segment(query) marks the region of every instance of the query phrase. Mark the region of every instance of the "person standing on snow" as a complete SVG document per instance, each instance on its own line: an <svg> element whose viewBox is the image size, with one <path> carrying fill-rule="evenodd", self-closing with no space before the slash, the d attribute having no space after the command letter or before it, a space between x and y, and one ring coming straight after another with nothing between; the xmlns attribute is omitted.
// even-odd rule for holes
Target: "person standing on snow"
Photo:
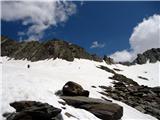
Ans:
<svg viewBox="0 0 160 120"><path fill-rule="evenodd" d="M30 65L28 63L27 68L30 68Z"/></svg>

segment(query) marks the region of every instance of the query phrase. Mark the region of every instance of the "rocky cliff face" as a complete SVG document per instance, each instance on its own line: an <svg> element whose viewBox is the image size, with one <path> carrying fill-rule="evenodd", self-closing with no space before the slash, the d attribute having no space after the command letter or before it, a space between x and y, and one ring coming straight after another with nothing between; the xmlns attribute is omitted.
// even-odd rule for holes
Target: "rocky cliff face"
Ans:
<svg viewBox="0 0 160 120"><path fill-rule="evenodd" d="M75 57L76 58L80 58L92 60L102 62L102 58L99 57L95 55L92 55L85 51L85 49L78 46L79 45L72 44L62 40L55 39L45 42L39 43L41 42L36 41L22 42L18 42L10 39L6 37L2 36L1 39L1 56L7 56L16 59L26 59L32 61L36 61L41 60L54 58L53 59L59 58L64 59L68 61L73 61Z"/></svg>
<svg viewBox="0 0 160 120"><path fill-rule="evenodd" d="M151 49L146 51L142 54L138 54L137 57L133 62L134 63L140 64L144 64L148 61L151 63L156 63L154 62L160 61L160 48L153 48Z"/></svg>

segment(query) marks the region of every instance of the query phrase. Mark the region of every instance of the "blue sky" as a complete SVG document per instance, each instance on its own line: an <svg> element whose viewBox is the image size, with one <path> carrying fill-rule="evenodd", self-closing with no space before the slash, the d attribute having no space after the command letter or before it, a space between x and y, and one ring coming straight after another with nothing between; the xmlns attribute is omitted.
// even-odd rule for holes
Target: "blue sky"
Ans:
<svg viewBox="0 0 160 120"><path fill-rule="evenodd" d="M117 51L126 50L130 50L130 45L129 40L133 32L133 30L138 24L142 22L144 18L147 18L156 14L160 14L160 2L105 2L107 1L99 2L94 1L90 2L83 2L83 5L81 5L81 2L74 2L77 7L75 13L69 17L67 21L59 23L55 26L52 26L45 30L43 36L40 41L45 40L56 38L62 39L79 45L83 47L91 53L95 53L101 56L105 55L103 54L109 55ZM11 21L1 20L2 29L1 34L6 35L16 40L20 39L20 35L16 34L20 31L24 32L29 25L22 25L23 18L22 20L17 20ZM92 43L97 41L100 47L91 47ZM27 36L23 35L21 39L26 39Z"/></svg>

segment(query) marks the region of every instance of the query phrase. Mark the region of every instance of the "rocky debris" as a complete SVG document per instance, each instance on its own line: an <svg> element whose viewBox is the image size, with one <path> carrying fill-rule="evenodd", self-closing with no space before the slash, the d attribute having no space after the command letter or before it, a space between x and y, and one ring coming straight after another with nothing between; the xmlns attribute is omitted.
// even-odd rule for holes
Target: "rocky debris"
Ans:
<svg viewBox="0 0 160 120"><path fill-rule="evenodd" d="M115 74L111 77L108 78L121 82L124 82L129 85L134 85L138 86L138 83L129 78L126 77L126 76L119 74L115 73L117 74Z"/></svg>
<svg viewBox="0 0 160 120"><path fill-rule="evenodd" d="M94 61L103 62L103 59L95 54L90 55L92 56L92 58Z"/></svg>
<svg viewBox="0 0 160 120"><path fill-rule="evenodd" d="M108 57L105 55L104 54L103 60L108 64L114 64L114 60L112 58Z"/></svg>
<svg viewBox="0 0 160 120"><path fill-rule="evenodd" d="M99 118L105 120L119 120L123 115L123 107L122 107L117 104L107 101L106 101L99 99L91 98L80 96L73 97L65 96L61 96L61 100L62 98L67 104L75 107L78 108L84 109L92 113Z"/></svg>
<svg viewBox="0 0 160 120"><path fill-rule="evenodd" d="M104 61L103 60L103 59L95 55L92 55L85 51L85 49L78 46L79 45L72 44L68 42L62 40L56 39L51 40L44 42L33 41L25 42L19 42L15 41L3 36L1 36L1 55L3 56L7 56L16 59L26 59L31 61L35 61L49 59L54 59L59 58L64 59L68 61L73 61L75 57L76 58L80 58L92 60L100 62Z"/></svg>
<svg viewBox="0 0 160 120"><path fill-rule="evenodd" d="M89 95L89 91L83 89L82 86L74 82L70 81L68 82L63 86L63 90L61 91L63 91L63 95L68 96L84 96L88 97Z"/></svg>
<svg viewBox="0 0 160 120"><path fill-rule="evenodd" d="M63 95L63 91L61 90L57 90L55 93L56 96L60 96Z"/></svg>
<svg viewBox="0 0 160 120"><path fill-rule="evenodd" d="M141 76L139 76L137 77L144 80L148 80L149 79Z"/></svg>
<svg viewBox="0 0 160 120"><path fill-rule="evenodd" d="M7 120L62 120L62 118L60 114L61 113L61 109L56 108L46 103L42 103L34 101L18 101L20 102L15 102L10 104L10 106L11 106L16 109L16 112L12 113L8 113L4 114L4 118L5 116Z"/></svg>
<svg viewBox="0 0 160 120"><path fill-rule="evenodd" d="M71 114L67 112L65 112L65 114L68 118L72 117L78 119L78 118Z"/></svg>
<svg viewBox="0 0 160 120"><path fill-rule="evenodd" d="M101 65L96 67L106 71L111 73L116 74L115 71L105 66Z"/></svg>
<svg viewBox="0 0 160 120"><path fill-rule="evenodd" d="M116 100L121 101L133 107L141 112L148 114L149 114L156 117L156 118L160 119L160 87L156 87L152 88L145 86L136 86L135 84L129 85L122 81L118 82L114 82L114 87L101 87L105 91L100 93L103 94L103 95L111 97Z"/></svg>
<svg viewBox="0 0 160 120"><path fill-rule="evenodd" d="M117 63L127 66L135 65L134 64L128 61L124 62L119 62Z"/></svg>
<svg viewBox="0 0 160 120"><path fill-rule="evenodd" d="M107 91L111 91L112 89L112 87L110 86L98 86L101 88L106 90Z"/></svg>
<svg viewBox="0 0 160 120"><path fill-rule="evenodd" d="M101 69L105 70L114 74L111 78L110 76L109 78L114 80L118 82L113 82L114 86L115 87L105 86L98 86L104 90L104 92L100 92L102 95L111 97L116 100L121 101L133 107L141 112L148 114L149 114L156 117L156 118L160 119L160 87L155 87L153 88L141 85L141 86L136 82L131 79L126 77L126 76L119 74L118 74L110 69L104 66L102 66ZM142 77L138 77L142 79L148 80L148 79L141 76Z"/></svg>
<svg viewBox="0 0 160 120"><path fill-rule="evenodd" d="M149 50L148 50L141 54L138 54L137 57L133 62L135 65L135 63L140 64L144 64L148 61L151 63L156 63L154 62L160 61L160 48L153 48Z"/></svg>
<svg viewBox="0 0 160 120"><path fill-rule="evenodd" d="M102 96L101 98L106 101L111 102L113 101L111 100L110 100Z"/></svg>
<svg viewBox="0 0 160 120"><path fill-rule="evenodd" d="M129 78L128 78L125 76L121 74L116 73L115 71L105 66L99 65L101 66L96 67L106 71L111 73L114 74L112 77L108 77L111 79L118 81L127 83L128 85L133 84L134 85L138 85L138 83Z"/></svg>
<svg viewBox="0 0 160 120"><path fill-rule="evenodd" d="M114 70L119 72L120 71L124 71L116 68L113 68Z"/></svg>

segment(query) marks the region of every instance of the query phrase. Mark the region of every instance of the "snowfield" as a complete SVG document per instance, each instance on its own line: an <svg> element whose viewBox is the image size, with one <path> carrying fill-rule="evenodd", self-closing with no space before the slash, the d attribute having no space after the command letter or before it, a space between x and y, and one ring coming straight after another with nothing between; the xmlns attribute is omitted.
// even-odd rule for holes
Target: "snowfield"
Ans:
<svg viewBox="0 0 160 120"><path fill-rule="evenodd" d="M121 70L123 70L118 72L116 70L116 72L124 75L128 77L129 78L133 79L135 81L140 85L145 85L151 87L153 87L160 86L160 62L156 62L158 63L148 63L141 65L136 64L138 65L129 66L117 65L116 66L116 68L120 69ZM148 79L149 80L142 79L137 76L140 76ZM112 67L109 67L113 69L114 68L115 68L113 65Z"/></svg>
<svg viewBox="0 0 160 120"><path fill-rule="evenodd" d="M65 61L60 59L52 60L47 60L35 62L31 62L26 60L9 60L6 56L1 58L0 68L2 79L0 82L1 86L0 87L2 97L0 97L2 102L0 104L2 108L0 112L2 114L6 112L10 112L15 110L8 104L15 101L24 100L33 100L42 102L46 102L53 106L62 109L62 117L63 115L64 120L70 119L77 120L100 120L96 116L85 110L76 108L66 105L66 109L60 108L63 106L57 102L60 101L64 101L54 94L57 90L61 90L64 84L69 81L73 81L81 85L85 89L90 91L90 97L97 98L106 97L97 92L100 92L103 90L97 86L103 85L108 86L112 86L113 80L109 79L113 74L107 72L96 67L96 66L103 65L113 69L115 68L123 70L116 73L123 74L128 77L131 78L137 82L142 85L142 84L154 87L155 86L160 86L159 79L160 70L159 72L160 63L158 62L154 64L136 65L129 67L117 64L115 65L108 65L104 62L101 63L88 60L80 59L76 59L72 62ZM150 115L144 114L129 106L124 103L114 100L110 98L106 98L112 100L113 102L123 106L124 112L122 120L158 120ZM67 112L75 116L75 117L68 118L64 113ZM150 80L144 80L137 77L138 76L142 76L147 78ZM30 66L30 68L27 68L28 63ZM90 87L92 86L96 86L96 88Z"/></svg>

